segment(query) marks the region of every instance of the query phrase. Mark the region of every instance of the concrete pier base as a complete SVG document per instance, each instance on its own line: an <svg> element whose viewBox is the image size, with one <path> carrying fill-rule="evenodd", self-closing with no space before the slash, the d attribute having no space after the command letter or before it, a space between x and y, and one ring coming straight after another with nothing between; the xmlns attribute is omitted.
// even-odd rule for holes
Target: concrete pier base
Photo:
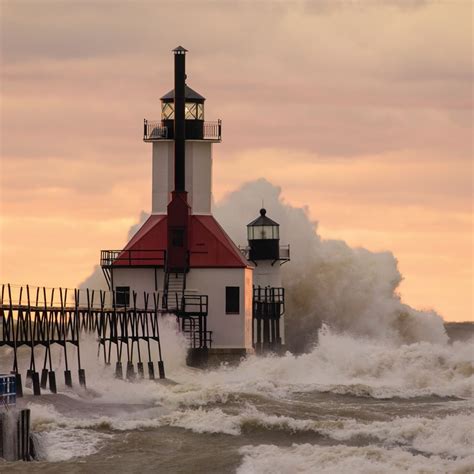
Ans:
<svg viewBox="0 0 474 474"><path fill-rule="evenodd" d="M249 355L254 353L254 349L236 348L197 348L193 349L189 349L187 355L186 362L188 366L200 368L208 368L217 367L222 364L236 365L240 363L241 360Z"/></svg>

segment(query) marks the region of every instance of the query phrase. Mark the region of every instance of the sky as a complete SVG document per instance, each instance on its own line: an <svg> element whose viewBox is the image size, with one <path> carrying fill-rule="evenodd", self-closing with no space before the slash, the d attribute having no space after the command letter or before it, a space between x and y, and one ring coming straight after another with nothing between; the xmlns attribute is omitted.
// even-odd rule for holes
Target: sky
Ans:
<svg viewBox="0 0 474 474"><path fill-rule="evenodd" d="M0 226L0 281L38 285L75 287L98 265L100 249L122 248L129 230L151 206L151 146L142 142L143 118L160 119L159 97L173 88L172 49L180 44L188 48L187 64L188 84L206 97L206 120L223 119L223 142L214 148L214 198L217 202L247 182L263 177L281 188L285 203L305 207L323 239L339 239L375 251L391 250L396 256L404 279L399 290L404 302L421 309L435 309L447 320L473 320L473 88L473 2L461 0L431 1L400 0L209 2L200 0L179 2L111 1L42 1L0 0L1 27Z"/></svg>

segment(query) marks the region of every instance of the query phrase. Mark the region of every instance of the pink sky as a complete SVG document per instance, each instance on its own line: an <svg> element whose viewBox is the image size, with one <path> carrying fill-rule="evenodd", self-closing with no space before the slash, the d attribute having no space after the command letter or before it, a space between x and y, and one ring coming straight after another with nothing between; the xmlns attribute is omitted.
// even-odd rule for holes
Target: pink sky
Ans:
<svg viewBox="0 0 474 474"><path fill-rule="evenodd" d="M188 48L188 83L206 97L206 119L223 119L224 142L215 149L214 196L217 201L248 180L264 177L282 188L286 202L307 207L323 238L343 239L351 245L394 252L405 279L400 290L404 301L417 308L434 308L447 320L473 320L472 177L473 128L472 101L472 2L372 1L250 2L114 2L96 2L37 2L1 1L1 190L0 279L5 282L75 286L91 273L102 248L120 248L125 242L128 228L136 222L142 210L151 210L151 148L141 141L143 118L159 118L159 97L173 87L171 49L181 43Z"/></svg>

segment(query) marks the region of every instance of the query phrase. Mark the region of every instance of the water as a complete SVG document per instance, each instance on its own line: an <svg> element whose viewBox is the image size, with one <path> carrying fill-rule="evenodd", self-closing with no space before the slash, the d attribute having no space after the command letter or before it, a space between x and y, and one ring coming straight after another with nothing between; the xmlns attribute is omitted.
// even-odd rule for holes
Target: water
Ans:
<svg viewBox="0 0 474 474"><path fill-rule="evenodd" d="M236 367L225 367L205 372L185 367L183 343L169 323L164 329L167 342L164 348L169 383L146 381L134 383L113 379L112 370L95 365L95 342L91 339L84 341L84 346L90 345L87 375L90 392L68 391L60 387L60 395L26 396L22 402L30 407L40 462L0 464L0 472L74 472L259 473L354 473L447 472L468 473L474 471L474 420L472 399L473 365L473 339L443 343L419 342L408 344L335 333L326 327L320 332L318 344L309 353L299 356L288 354L282 357L251 357Z"/></svg>

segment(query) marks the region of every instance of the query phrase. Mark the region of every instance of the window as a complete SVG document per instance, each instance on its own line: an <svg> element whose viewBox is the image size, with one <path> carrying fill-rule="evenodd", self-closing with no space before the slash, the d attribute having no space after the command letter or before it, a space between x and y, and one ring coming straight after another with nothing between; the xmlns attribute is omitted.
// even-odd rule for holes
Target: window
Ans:
<svg viewBox="0 0 474 474"><path fill-rule="evenodd" d="M268 225L264 226L248 226L248 240L260 240L275 239L279 239L279 226L271 226Z"/></svg>
<svg viewBox="0 0 474 474"><path fill-rule="evenodd" d="M200 120L204 120L204 109L203 104L197 104L197 119Z"/></svg>
<svg viewBox="0 0 474 474"><path fill-rule="evenodd" d="M118 286L115 291L116 306L129 306L130 302L130 287Z"/></svg>
<svg viewBox="0 0 474 474"><path fill-rule="evenodd" d="M240 287L226 287L226 314L240 314Z"/></svg>
<svg viewBox="0 0 474 474"><path fill-rule="evenodd" d="M177 247L183 247L184 245L184 229L172 229L171 234L172 246Z"/></svg>
<svg viewBox="0 0 474 474"><path fill-rule="evenodd" d="M165 120L173 120L174 118L174 104L172 103L162 103L162 119Z"/></svg>
<svg viewBox="0 0 474 474"><path fill-rule="evenodd" d="M185 106L185 119L187 120L196 118L196 105L198 104L192 103L186 103Z"/></svg>
<svg viewBox="0 0 474 474"><path fill-rule="evenodd" d="M188 120L196 120L194 119L204 120L204 109L203 104L200 104L192 102L185 102L185 119ZM162 102L162 120L174 120L174 103L170 102Z"/></svg>

